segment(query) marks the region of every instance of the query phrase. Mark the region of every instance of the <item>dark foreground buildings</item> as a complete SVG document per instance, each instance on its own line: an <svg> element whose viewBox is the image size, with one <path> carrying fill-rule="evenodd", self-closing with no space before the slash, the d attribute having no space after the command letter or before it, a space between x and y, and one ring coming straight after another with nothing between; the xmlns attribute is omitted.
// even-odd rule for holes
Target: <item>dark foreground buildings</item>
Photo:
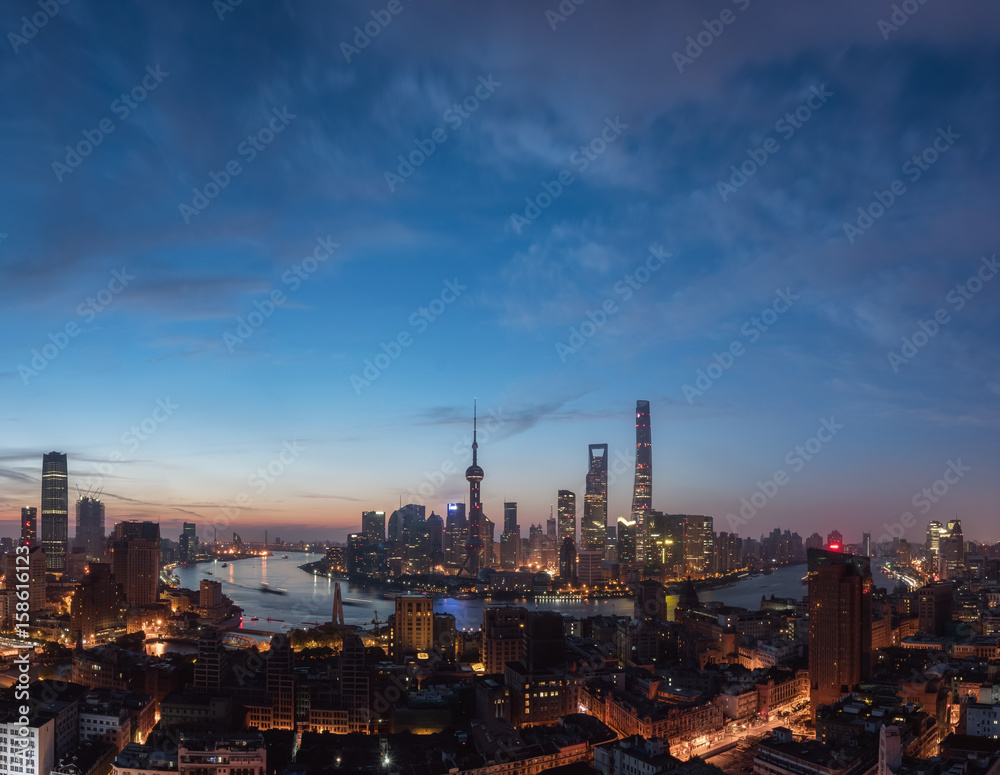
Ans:
<svg viewBox="0 0 1000 775"><path fill-rule="evenodd" d="M808 556L810 701L814 718L818 706L833 703L871 675L872 641L872 603L873 585L869 558L820 549L809 549Z"/></svg>

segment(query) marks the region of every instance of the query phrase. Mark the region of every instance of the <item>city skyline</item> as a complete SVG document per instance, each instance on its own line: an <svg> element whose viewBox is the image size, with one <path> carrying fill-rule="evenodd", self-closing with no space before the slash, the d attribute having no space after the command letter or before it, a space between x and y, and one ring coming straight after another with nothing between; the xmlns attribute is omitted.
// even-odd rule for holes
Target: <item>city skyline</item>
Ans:
<svg viewBox="0 0 1000 775"><path fill-rule="evenodd" d="M1000 218L1000 2L907 0L609 2L525 0L337 2L14 0L0 6L0 73L7 104L0 117L0 515L0 769L21 775L330 775L471 775L548 772L587 775L1000 775Z"/></svg>
<svg viewBox="0 0 1000 775"><path fill-rule="evenodd" d="M654 510L713 515L721 531L745 501L767 502L738 533L788 526L805 535L835 522L848 537L889 525L961 518L968 534L995 537L998 398L996 177L995 6L973 3L960 14L930 3L893 31L878 23L888 12L859 0L818 8L771 8L740 0L727 24L695 4L633 9L586 4L562 20L533 3L481 3L440 13L403 11L363 47L352 42L371 11L307 2L296 7L240 5L223 14L186 4L119 10L72 2L4 61L14 114L4 120L0 151L8 174L0 212L1 321L15 335L0 341L0 396L6 411L0 463L0 532L14 536L21 506L38 505L38 455L54 448L70 454L70 482L102 487L109 519L155 519L174 535L186 519L210 524L228 507L240 533L295 523L304 538L342 538L364 510L390 510L442 475L426 505L438 511L463 496L470 396L480 398L485 513L499 515L505 500L517 500L522 523L543 520L559 489L585 493L582 453L589 444L608 443L610 464L634 450L627 416L638 395L651 401L657 453ZM630 482L609 482L608 524L630 514ZM941 480L949 486L937 503L918 495ZM5 31L18 35L20 13L11 13ZM248 59L246 40L270 43Z"/></svg>
<svg viewBox="0 0 1000 775"><path fill-rule="evenodd" d="M914 516L914 512L921 513L917 503L930 505L932 501L939 500L947 493L947 488L959 482L966 472L961 466L953 465L930 487L914 494L912 510L903 512L900 519L886 521L871 539L872 528L862 529L856 541L850 534L843 540L847 544L862 545L866 537L874 544L900 538L922 545L927 541L934 526L940 527L940 521ZM825 527L806 528L799 524L770 524L765 519L755 520L757 513L766 513L766 506L759 509L743 497L740 502L734 505L733 510L723 515L708 515L716 521L716 530L720 532L731 532L744 538L761 537L775 529L786 530L801 534L803 538L812 533L825 533ZM382 519L397 509L390 507L383 511L365 508L345 525L324 529L320 528L314 535L298 531L295 525L278 526L288 539L293 540L345 542L349 533L365 532L365 520L369 514L380 514ZM609 482L618 482L620 491L626 486L623 482L628 481L627 489L632 495L628 499L625 493L619 491L620 501L631 502L633 509L613 517L609 506L607 526L616 525L620 519L635 519L636 485L634 478L634 454L630 459L619 453L616 463L618 468L611 467ZM236 523L230 515L241 510L238 500L218 505L222 518L216 517L217 521L195 522L200 535L206 541L221 529L224 541L230 528ZM575 543L583 548L583 513L577 513L575 492L560 489L549 507L557 517L560 513L564 494L573 511ZM399 507L411 504L426 508L428 514L438 511L447 515L452 504L459 504L464 511L468 506L468 483L461 497L440 504L425 502L420 491L412 491L408 494L418 496L410 501L400 496ZM126 511L108 517L110 524L139 520L150 521L171 526L166 532L172 535L174 521L179 524L177 531L179 538L189 521L184 519L174 520L153 519ZM649 445L647 440L652 435L644 430L643 418L650 422L649 417L653 414L648 402L640 400L637 404L639 411L635 412L637 445ZM105 504L95 498L91 489L85 494L81 488L79 497L76 501L76 514L75 527L77 532L81 529L80 507L94 501L98 504L103 518ZM50 459L70 469L67 483L61 483L66 490L72 482L72 456L54 452L43 455L43 465ZM544 527L549 514L534 514L526 520L518 519L521 536L527 536L529 526L536 524ZM607 444L588 444L588 455L591 465L602 457L592 455L595 448L604 449L603 460L607 461ZM652 513L685 514L699 514L699 510L656 509L657 503L654 497ZM16 528L15 536L21 536L23 529L24 509L33 507L21 507L21 516L12 521ZM998 541L987 533L983 535L973 535L970 539L988 544ZM253 530L266 533L273 525L268 524L256 526L246 521L246 526ZM66 545L69 550L75 544L75 538L70 533L67 514ZM767 487L761 488L759 481L755 494L766 494ZM749 506L755 513L749 517L741 509ZM501 513L506 514L508 501L501 503ZM748 525L755 525L761 532L755 533L753 528L746 530ZM944 494L934 487L939 484L944 486ZM501 544L499 532L495 538L497 547ZM478 448L474 433L470 443ZM425 485L438 480L428 477ZM481 513L485 516L490 509L484 507ZM948 523L961 522L956 516ZM644 494L647 490L644 484L639 488ZM776 491L781 487L780 481L774 487ZM0 527L9 520L0 520ZM592 472L588 472L584 478L589 479ZM475 482L475 489L479 490L479 482ZM799 448L799 453L803 453L803 448ZM840 532L833 530L839 536Z"/></svg>

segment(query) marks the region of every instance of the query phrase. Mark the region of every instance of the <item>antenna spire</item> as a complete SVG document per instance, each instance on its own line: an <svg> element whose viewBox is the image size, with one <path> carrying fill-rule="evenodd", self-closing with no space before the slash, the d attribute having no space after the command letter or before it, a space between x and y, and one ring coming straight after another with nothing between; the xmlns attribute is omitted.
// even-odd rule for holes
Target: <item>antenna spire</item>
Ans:
<svg viewBox="0 0 1000 775"><path fill-rule="evenodd" d="M477 399L474 397L474 437L472 446L473 454L473 465L477 465L477 452L478 448L477 437Z"/></svg>

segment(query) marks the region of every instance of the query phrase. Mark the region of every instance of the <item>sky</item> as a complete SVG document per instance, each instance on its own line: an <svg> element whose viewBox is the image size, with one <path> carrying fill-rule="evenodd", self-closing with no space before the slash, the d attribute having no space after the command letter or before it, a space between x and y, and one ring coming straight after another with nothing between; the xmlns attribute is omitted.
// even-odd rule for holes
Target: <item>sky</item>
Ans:
<svg viewBox="0 0 1000 775"><path fill-rule="evenodd" d="M0 13L0 481L0 535L16 535L20 507L39 504L42 453L68 453L71 495L100 492L109 520L154 519L174 538L183 521L196 521L203 536L343 540L364 512L423 502L431 512L466 498L473 402L478 400L484 511L499 524L505 501L518 501L521 528L545 520L560 488L583 494L589 443L610 445L610 520L630 511L636 399L651 401L654 508L715 517L716 528L755 537L776 527L860 541L863 530L922 542L927 520L961 518L967 538L1000 541L996 470L1000 462L999 225L1000 7L991 2L884 3L639 2L263 2L257 0L147 4L70 0L53 14L30 0L11 0Z"/></svg>

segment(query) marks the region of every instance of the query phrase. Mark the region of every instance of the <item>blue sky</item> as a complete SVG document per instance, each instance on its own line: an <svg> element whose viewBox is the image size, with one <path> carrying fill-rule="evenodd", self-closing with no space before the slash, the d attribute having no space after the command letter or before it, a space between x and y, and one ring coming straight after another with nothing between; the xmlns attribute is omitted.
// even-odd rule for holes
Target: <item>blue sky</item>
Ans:
<svg viewBox="0 0 1000 775"><path fill-rule="evenodd" d="M789 478L738 533L756 536L780 525L806 534L838 527L849 541L915 513L907 538L921 542L927 519L962 518L967 536L996 541L1000 375L996 337L1000 287L988 258L998 253L999 10L993 3L925 4L895 30L885 27L893 4L860 0L819 7L790 3L584 3L563 20L545 14L558 3L243 3L223 13L207 1L156 6L70 1L28 39L24 23L40 6L18 0L0 15L5 44L0 65L0 272L0 407L0 533L12 533L20 505L38 505L42 452L68 452L72 488L102 487L109 519L158 518L171 536L185 519L251 536L267 528L288 538L342 538L365 511L417 500L438 512L468 493L462 472L474 396L495 427L481 448L485 513L500 522L504 499L519 501L522 527L545 518L559 488L583 491L588 443L631 457L635 399L652 401L655 507L669 512L714 514L718 529L781 468ZM943 477L951 460L969 468L924 513L913 498ZM830 419L839 428L801 468L787 460ZM632 477L626 472L610 486L611 517L628 512ZM902 349L940 309L941 323L919 348ZM354 52L357 27L379 32Z"/></svg>

